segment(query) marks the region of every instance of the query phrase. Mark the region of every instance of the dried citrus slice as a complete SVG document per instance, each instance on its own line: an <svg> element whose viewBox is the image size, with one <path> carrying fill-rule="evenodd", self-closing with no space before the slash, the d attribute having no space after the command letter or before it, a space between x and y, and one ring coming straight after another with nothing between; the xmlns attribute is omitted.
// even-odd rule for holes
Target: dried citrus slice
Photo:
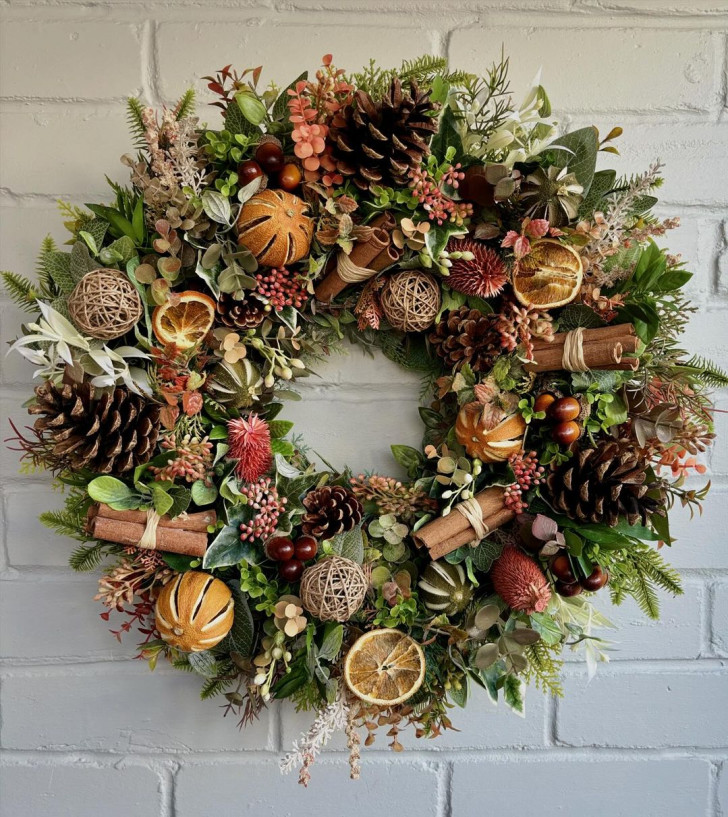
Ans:
<svg viewBox="0 0 728 817"><path fill-rule="evenodd" d="M165 345L172 344L183 350L190 349L202 340L212 326L215 318L215 302L210 296L194 291L184 291L155 309L152 318L153 331L158 340Z"/></svg>
<svg viewBox="0 0 728 817"><path fill-rule="evenodd" d="M425 657L421 646L407 634L395 629L377 629L364 634L353 644L345 659L344 676L349 689L358 697L368 703L383 706L391 706L402 703L415 694L422 684L425 673Z"/></svg>
<svg viewBox="0 0 728 817"><path fill-rule="evenodd" d="M546 309L562 306L574 300L579 292L582 283L583 269L580 255L571 247L552 239L544 239L533 244L530 253L521 260L513 278L513 288L518 301L525 306Z"/></svg>

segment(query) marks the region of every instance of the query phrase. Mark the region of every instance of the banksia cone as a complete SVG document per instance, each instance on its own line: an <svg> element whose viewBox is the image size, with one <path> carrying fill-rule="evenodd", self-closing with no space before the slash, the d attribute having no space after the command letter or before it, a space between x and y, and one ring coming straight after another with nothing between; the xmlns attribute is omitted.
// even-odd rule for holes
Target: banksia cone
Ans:
<svg viewBox="0 0 728 817"><path fill-rule="evenodd" d="M28 408L29 414L40 415L33 426L51 448L48 460L54 468L74 470L88 469L97 474L121 474L149 461L153 455L160 429L160 406L124 387L118 387L111 391L102 393L97 400L93 387L88 383L55 385L50 380L35 389L37 404Z"/></svg>
<svg viewBox="0 0 728 817"><path fill-rule="evenodd" d="M360 502L352 492L340 486L326 485L320 488L312 490L304 497L303 502L306 512L302 518L302 527L304 534L320 538L329 538L337 534L351 530L362 521L363 513L363 508Z"/></svg>
<svg viewBox="0 0 728 817"><path fill-rule="evenodd" d="M241 479L247 482L255 482L269 469L272 461L271 441L270 430L266 421L252 413L248 418L235 419L228 422L228 440L229 446L228 457L238 460L234 472Z"/></svg>
<svg viewBox="0 0 728 817"><path fill-rule="evenodd" d="M551 592L548 581L536 563L516 547L507 546L492 567L490 576L496 593L513 609L525 612L530 615L536 612L544 612L551 597Z"/></svg>
<svg viewBox="0 0 728 817"><path fill-rule="evenodd" d="M457 370L467 363L471 365L473 371L477 373L489 371L501 350L500 337L496 328L497 318L491 315L484 315L480 312L465 305L456 310L450 310L430 334L429 339L437 354L442 357L447 367Z"/></svg>
<svg viewBox="0 0 728 817"><path fill-rule="evenodd" d="M450 253L461 253L466 252L472 254L472 259L457 258L453 260L446 282L453 289L464 294L484 298L491 298L498 294L508 281L506 266L498 253L481 241L466 238L460 240L454 239L449 242L447 248Z"/></svg>

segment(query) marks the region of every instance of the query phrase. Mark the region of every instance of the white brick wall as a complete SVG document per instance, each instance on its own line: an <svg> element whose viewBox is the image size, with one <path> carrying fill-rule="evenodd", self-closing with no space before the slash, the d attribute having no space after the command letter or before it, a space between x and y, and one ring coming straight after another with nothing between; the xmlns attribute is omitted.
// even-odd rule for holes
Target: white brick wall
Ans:
<svg viewBox="0 0 728 817"><path fill-rule="evenodd" d="M632 605L605 611L619 627L611 663L588 685L581 664L569 661L564 672L568 698L556 704L532 692L524 720L482 701L452 716L460 731L426 744L405 738L406 752L392 756L383 733L365 757L362 781L350 784L341 741L324 757L308 792L278 775L277 758L309 718L277 705L243 734L213 703L198 703L196 679L161 667L153 674L133 657L133 643L117 644L93 604L94 578L73 575L65 565L72 544L47 534L35 519L36 511L59 503L42 476L18 477L16 454L0 449L0 505L3 517L0 557L0 710L0 816L188 817L211 814L302 815L416 814L425 817L464 817L483 813L623 817L726 817L728 806L728 416L716 416L722 437L709 462L715 489L700 520L676 509L674 527L678 540L669 557L685 574L686 596L665 602L662 624L647 622ZM52 200L62 194L80 203L105 193L103 175L124 179L118 156L129 149L121 99L137 92L156 105L174 97L190 82L230 61L241 67L265 63L270 75L282 82L329 51L352 69L372 55L388 65L423 51L449 55L454 64L475 70L491 62L503 43L511 56L514 89L521 91L539 68L563 125L625 126L617 169L633 173L657 155L668 163L661 213L681 216L684 224L668 243L683 254L696 274L690 290L701 309L688 334L696 351L728 359L728 74L727 0L212 0L97 0L5 0L0 10L0 268L31 272L40 235L65 237ZM356 353L325 365L290 412L317 451L334 462L394 472L387 452L392 442L418 443L420 432L415 406L418 382L387 362ZM1 357L0 415L23 421L30 371L17 359ZM17 333L22 316L0 298L2 345ZM213 123L217 113L200 110Z"/></svg>

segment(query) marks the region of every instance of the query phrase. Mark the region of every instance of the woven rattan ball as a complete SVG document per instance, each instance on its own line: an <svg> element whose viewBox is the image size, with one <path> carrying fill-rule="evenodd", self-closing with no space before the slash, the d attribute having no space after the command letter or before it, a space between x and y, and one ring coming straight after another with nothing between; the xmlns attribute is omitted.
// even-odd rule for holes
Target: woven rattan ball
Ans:
<svg viewBox="0 0 728 817"><path fill-rule="evenodd" d="M143 311L141 299L136 289L124 273L111 269L96 269L85 274L70 295L68 302L70 315L75 325L86 334L97 339L108 340L120 337L130 330L139 320Z"/></svg>
<svg viewBox="0 0 728 817"><path fill-rule="evenodd" d="M403 331L418 332L424 331L432 325L439 310L441 302L440 288L433 276L421 270L414 269L397 272L387 280L381 295L381 304L388 321L393 328Z"/></svg>
<svg viewBox="0 0 728 817"><path fill-rule="evenodd" d="M304 609L322 621L346 622L360 608L366 595L368 583L362 568L355 561L336 555L325 558L305 570L302 576L300 587L300 595Z"/></svg>

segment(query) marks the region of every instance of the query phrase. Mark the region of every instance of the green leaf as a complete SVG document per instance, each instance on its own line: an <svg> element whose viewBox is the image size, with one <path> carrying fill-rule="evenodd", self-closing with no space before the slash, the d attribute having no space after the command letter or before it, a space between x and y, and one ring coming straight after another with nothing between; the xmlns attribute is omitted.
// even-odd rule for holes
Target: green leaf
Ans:
<svg viewBox="0 0 728 817"><path fill-rule="evenodd" d="M201 199L204 212L214 221L218 223L228 225L231 218L231 206L228 198L216 191L207 189L202 195Z"/></svg>
<svg viewBox="0 0 728 817"><path fill-rule="evenodd" d="M288 113L288 102L291 97L287 94L288 90L294 90L296 85L300 82L308 79L308 72L304 71L280 93L273 106L271 113L271 119L276 120L286 118Z"/></svg>
<svg viewBox="0 0 728 817"><path fill-rule="evenodd" d="M562 640L563 635L559 626L551 615L546 613L535 613L530 616L531 626L541 637L544 642L549 645L554 645L558 643Z"/></svg>
<svg viewBox="0 0 728 817"><path fill-rule="evenodd" d="M604 326L605 322L589 307L582 304L568 304L562 311L558 319L558 327L560 332L571 331L581 327L586 328L596 328Z"/></svg>
<svg viewBox="0 0 728 817"><path fill-rule="evenodd" d="M291 457L295 452L295 447L291 442L279 439L271 439L271 449L274 454L278 454L287 457Z"/></svg>
<svg viewBox="0 0 728 817"><path fill-rule="evenodd" d="M69 268L70 274L76 284L89 272L96 268L97 264L91 259L88 246L82 241L77 241L73 246L70 256L70 263Z"/></svg>
<svg viewBox="0 0 728 817"><path fill-rule="evenodd" d="M461 159L463 155L463 147L462 140L457 125L457 121L451 108L449 106L445 108L440 120L439 130L432 140L431 146L431 150L434 156L438 158L441 162L445 160L445 154L449 146L455 148L455 155L452 160L453 164Z"/></svg>
<svg viewBox="0 0 728 817"><path fill-rule="evenodd" d="M568 149L559 151L556 163L557 167L567 167L570 173L574 173L583 188L583 196L587 195L590 189L595 172L599 145L597 131L592 127L587 127L566 134L549 145L549 150L560 147Z"/></svg>
<svg viewBox="0 0 728 817"><path fill-rule="evenodd" d="M234 618L233 625L225 640L225 650L238 653L245 657L252 657L255 640L255 632L253 618L245 596L237 582L232 581L227 584L233 593L234 605Z"/></svg>
<svg viewBox="0 0 728 817"><path fill-rule="evenodd" d="M607 169L598 171L594 174L590 188L579 208L579 218L582 219L591 217L595 211L604 209L605 205L604 198L614 187L616 180L616 171Z"/></svg>
<svg viewBox="0 0 728 817"><path fill-rule="evenodd" d="M414 471L424 462L424 456L420 451L410 446L404 445L392 445L391 448L393 458L409 472Z"/></svg>
<svg viewBox="0 0 728 817"><path fill-rule="evenodd" d="M323 641L319 650L319 659L330 662L334 661L340 652L343 640L344 630L343 625L330 622L325 626Z"/></svg>
<svg viewBox="0 0 728 817"><path fill-rule="evenodd" d="M266 108L259 98L252 92L252 91L244 90L236 95L235 100L243 115L247 121L258 127L266 118Z"/></svg>
<svg viewBox="0 0 728 817"><path fill-rule="evenodd" d="M329 540L332 552L338 555L361 564L364 557L364 535L361 527L357 526L350 531L336 535Z"/></svg>
<svg viewBox="0 0 728 817"><path fill-rule="evenodd" d="M206 678L214 678L218 673L218 664L213 654L209 650L187 653L186 656L189 663L196 672Z"/></svg>
<svg viewBox="0 0 728 817"><path fill-rule="evenodd" d="M491 568L493 563L500 555L503 549L503 544L488 539L484 539L474 548L470 549L470 554L474 565L476 569L482 572L488 572Z"/></svg>
<svg viewBox="0 0 728 817"><path fill-rule="evenodd" d="M192 484L191 491L191 497L193 502L200 507L214 503L217 498L218 494L217 488L213 485L207 485L204 480L197 480Z"/></svg>
<svg viewBox="0 0 728 817"><path fill-rule="evenodd" d="M77 283L71 274L70 267L70 254L57 251L53 251L44 254L42 261L43 267L58 289L63 294L70 294Z"/></svg>
<svg viewBox="0 0 728 817"><path fill-rule="evenodd" d="M117 262L123 269L127 263L137 256L137 252L134 241L129 236L123 236L111 243L108 247L104 248L103 252L111 252L118 258Z"/></svg>
<svg viewBox="0 0 728 817"><path fill-rule="evenodd" d="M258 129L253 126L244 116L238 105L231 105L227 107L224 119L225 129L233 135L239 134L248 135L255 133Z"/></svg>
<svg viewBox="0 0 728 817"><path fill-rule="evenodd" d="M461 708L465 708L467 703L469 690L468 677L466 676L461 679L460 688L456 688L453 684L448 692L451 701Z"/></svg>
<svg viewBox="0 0 728 817"><path fill-rule="evenodd" d="M180 554L168 553L161 553L162 559L173 569L178 572L185 572L193 568L191 562L197 561L196 557L193 557Z"/></svg>
<svg viewBox="0 0 728 817"><path fill-rule="evenodd" d="M273 698L280 699L287 698L308 682L310 678L307 668L304 654L292 662L289 667L289 672L281 677L273 686L271 692Z"/></svg>
<svg viewBox="0 0 728 817"><path fill-rule="evenodd" d="M442 425L443 419L439 413L427 407L419 407L418 411L421 419L425 426L433 429L438 428Z"/></svg>
<svg viewBox="0 0 728 817"><path fill-rule="evenodd" d="M116 510L120 510L129 509L129 502L136 501L134 507L138 507L140 497L130 487L120 480L110 476L102 476L94 479L89 483L87 488L89 495L94 501L106 504Z"/></svg>
<svg viewBox="0 0 728 817"><path fill-rule="evenodd" d="M144 218L144 211L143 207L144 201L141 195L137 199L132 216L132 225L133 235L129 237L134 239L138 245L143 245L146 234Z"/></svg>
<svg viewBox="0 0 728 817"><path fill-rule="evenodd" d="M274 439L281 438L290 432L294 425L292 421L275 420L273 421L269 421L268 425L270 430L271 437Z"/></svg>
<svg viewBox="0 0 728 817"><path fill-rule="evenodd" d="M174 501L172 497L159 483L153 482L150 486L152 495L152 499L155 511L161 516L164 515L172 508Z"/></svg>
<svg viewBox="0 0 728 817"><path fill-rule="evenodd" d="M619 317L633 324L637 335L643 343L648 344L653 340L659 328L660 321L658 313L652 304L646 298L639 303L631 303L623 307L618 310Z"/></svg>
<svg viewBox="0 0 728 817"><path fill-rule="evenodd" d="M248 515L231 518L230 524L224 527L209 546L203 560L203 567L207 570L235 565L243 561L255 563L257 556L252 543L241 541L239 525Z"/></svg>

